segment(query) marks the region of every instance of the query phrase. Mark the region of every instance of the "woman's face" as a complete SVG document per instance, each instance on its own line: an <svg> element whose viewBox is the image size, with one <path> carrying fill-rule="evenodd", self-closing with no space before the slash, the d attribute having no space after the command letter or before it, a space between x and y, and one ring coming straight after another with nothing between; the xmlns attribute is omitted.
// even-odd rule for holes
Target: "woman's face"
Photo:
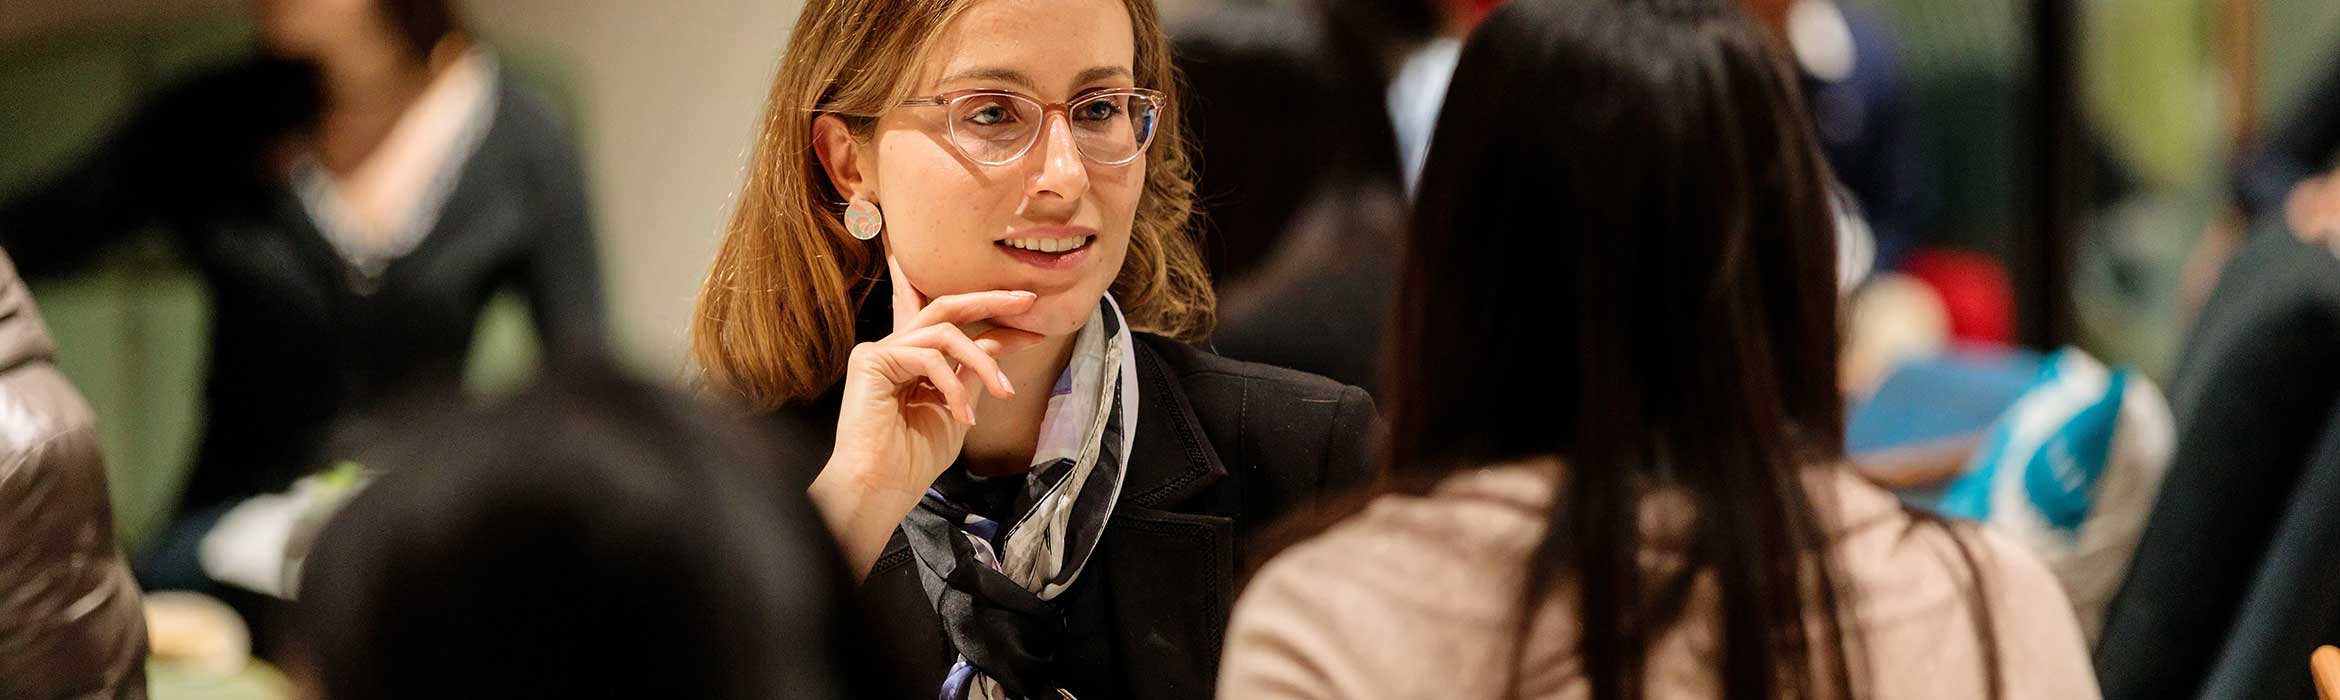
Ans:
<svg viewBox="0 0 2340 700"><path fill-rule="evenodd" d="M281 56L297 58L315 57L331 45L356 41L386 30L378 0L245 0L256 21L261 39L271 52Z"/></svg>
<svg viewBox="0 0 2340 700"><path fill-rule="evenodd" d="M1064 111L1048 110L1038 140L1019 158L1002 165L980 165L954 146L949 127L950 110L940 106L895 108L880 119L873 138L855 149L866 157L860 194L881 206L890 249L910 283L927 298L991 290L1023 290L1041 296L1029 313L994 320L995 324L1053 336L1076 332L1117 277L1129 247L1134 217L1145 183L1145 157L1110 167L1085 158L1076 148ZM976 88L1015 91L1046 104L1064 103L1092 90L1133 87L1133 26L1122 0L979 0L954 20L913 75L915 97Z"/></svg>

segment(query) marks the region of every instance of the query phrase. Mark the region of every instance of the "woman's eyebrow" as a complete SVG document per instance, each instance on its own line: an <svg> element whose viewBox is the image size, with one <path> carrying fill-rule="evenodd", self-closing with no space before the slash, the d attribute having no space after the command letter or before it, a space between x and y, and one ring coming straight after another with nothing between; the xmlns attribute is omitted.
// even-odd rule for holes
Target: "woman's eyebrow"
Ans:
<svg viewBox="0 0 2340 700"><path fill-rule="evenodd" d="M1078 74L1073 82L1076 87L1113 78L1132 79L1132 72L1127 68L1116 66L1099 66L1089 68Z"/></svg>
<svg viewBox="0 0 2340 700"><path fill-rule="evenodd" d="M1029 91L1038 91L1035 83L1024 73L1016 69L1003 67L976 67L952 74L940 81L945 84L962 81L992 81L1012 83Z"/></svg>
<svg viewBox="0 0 2340 700"><path fill-rule="evenodd" d="M1010 83L1031 92L1040 92L1035 82L1025 73L1017 69L1005 67L975 67L956 72L944 78L941 82L946 84L963 81L986 81ZM1084 85L1116 78L1127 80L1132 78L1133 74L1128 68L1117 66L1096 66L1081 71L1072 81L1075 88Z"/></svg>

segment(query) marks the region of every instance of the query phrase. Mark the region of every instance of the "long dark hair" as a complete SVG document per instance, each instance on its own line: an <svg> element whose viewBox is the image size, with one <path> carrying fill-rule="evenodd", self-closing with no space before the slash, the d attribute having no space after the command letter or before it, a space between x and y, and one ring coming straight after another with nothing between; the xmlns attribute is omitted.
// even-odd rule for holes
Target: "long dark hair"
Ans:
<svg viewBox="0 0 2340 700"><path fill-rule="evenodd" d="M1583 664L1595 699L1639 698L1648 646L1681 616L1693 576L1710 574L1719 595L1720 679L1726 698L1840 698L1853 694L1845 614L1851 597L1825 552L1829 507L1804 485L1809 468L1841 459L1843 408L1836 386L1839 330L1835 240L1823 161L1809 132L1794 72L1730 0L1517 0L1485 21L1464 47L1426 164L1390 346L1391 434L1387 457L1394 489L1419 489L1458 469L1557 455L1566 465L1528 590L1534 602L1565 579L1576 584ZM1652 575L1637 560L1647 539L1636 517L1660 490L1684 496L1686 568Z"/></svg>

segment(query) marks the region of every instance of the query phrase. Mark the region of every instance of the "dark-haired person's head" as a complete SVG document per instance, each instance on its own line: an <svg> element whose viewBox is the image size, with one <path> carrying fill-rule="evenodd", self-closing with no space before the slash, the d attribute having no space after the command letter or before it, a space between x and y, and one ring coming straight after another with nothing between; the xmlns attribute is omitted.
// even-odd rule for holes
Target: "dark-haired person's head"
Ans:
<svg viewBox="0 0 2340 700"><path fill-rule="evenodd" d="M816 511L767 469L775 450L743 425L703 415L690 402L619 380L571 380L524 394L491 409L441 418L366 458L380 474L331 519L304 563L293 635L300 674L321 696L335 700L436 697L517 698L632 697L749 698L855 698L875 696L872 650L842 567Z"/></svg>
<svg viewBox="0 0 2340 700"><path fill-rule="evenodd" d="M426 61L443 40L463 33L464 27L456 0L245 0L258 25L260 37L270 52L286 58L311 59L335 44L389 40L395 43L401 52L420 63Z"/></svg>
<svg viewBox="0 0 2340 700"><path fill-rule="evenodd" d="M1338 54L1316 14L1282 8L1230 5L1173 27L1173 53L1187 89L1183 107L1196 149L1196 197L1203 213L1203 238L1214 278L1221 286L1252 271L1271 254L1314 198L1343 190L1373 187L1395 190L1399 181L1393 134L1380 87L1360 65Z"/></svg>
<svg viewBox="0 0 2340 700"><path fill-rule="evenodd" d="M1642 591L1636 513L1644 498L1662 489L1687 496L1694 512L1692 563L1713 568L1723 605L1721 676L1729 697L1771 696L1778 687L1825 688L1846 678L1844 656L1783 633L1836 600L1827 566L1805 567L1822 543L1821 517L1799 480L1806 468L1831 464L1839 455L1843 412L1836 388L1838 325L1833 226L1824 166L1803 114L1795 74L1733 0L1514 0L1481 24L1462 50L1422 179L1390 349L1391 467L1401 489L1465 467L1557 456L1565 466L1536 582L1564 578L1580 585L1584 659L1597 696L1633 685L1646 644L1679 610L1680 599Z"/></svg>

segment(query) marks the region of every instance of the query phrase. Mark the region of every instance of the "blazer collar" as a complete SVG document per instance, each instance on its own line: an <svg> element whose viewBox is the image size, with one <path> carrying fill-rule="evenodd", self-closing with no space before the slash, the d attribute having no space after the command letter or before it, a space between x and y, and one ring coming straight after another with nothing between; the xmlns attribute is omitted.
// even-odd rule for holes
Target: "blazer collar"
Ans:
<svg viewBox="0 0 2340 700"><path fill-rule="evenodd" d="M1134 347L1138 377L1141 387L1137 434L1125 471L1121 503L1169 509L1225 478L1228 473L1204 431L1181 385L1162 355L1150 346L1155 342L1165 342L1151 336L1140 336Z"/></svg>

